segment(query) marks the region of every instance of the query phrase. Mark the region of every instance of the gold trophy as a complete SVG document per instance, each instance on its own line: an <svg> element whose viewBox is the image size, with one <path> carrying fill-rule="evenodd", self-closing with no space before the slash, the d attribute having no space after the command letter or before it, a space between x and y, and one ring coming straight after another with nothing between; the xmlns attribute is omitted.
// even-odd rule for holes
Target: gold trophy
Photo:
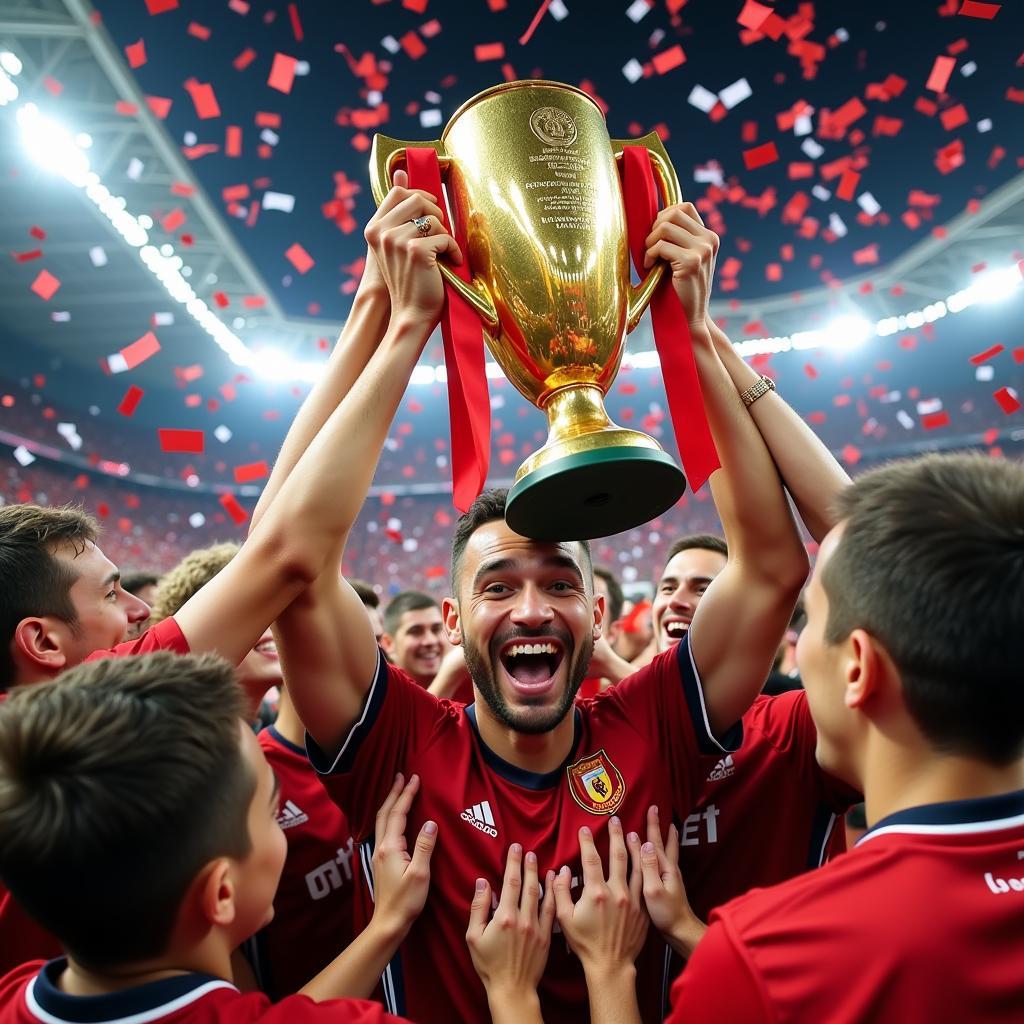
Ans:
<svg viewBox="0 0 1024 1024"><path fill-rule="evenodd" d="M529 80L498 85L471 98L452 116L438 141L412 142L375 135L370 163L372 193L379 205L410 147L435 149L456 222L464 226L472 283L466 283L442 264L441 272L480 315L490 352L514 387L548 416L549 439L519 467L506 505L506 522L519 534L542 540L586 539L614 534L649 521L673 505L685 490L684 474L651 436L613 424L602 402L619 368L626 334L636 327L661 279L664 265L658 262L637 286L631 285L624 206L616 163L626 145L647 147L667 205L680 201L679 182L656 132L636 140L610 140L601 110L583 90L553 82Z"/></svg>

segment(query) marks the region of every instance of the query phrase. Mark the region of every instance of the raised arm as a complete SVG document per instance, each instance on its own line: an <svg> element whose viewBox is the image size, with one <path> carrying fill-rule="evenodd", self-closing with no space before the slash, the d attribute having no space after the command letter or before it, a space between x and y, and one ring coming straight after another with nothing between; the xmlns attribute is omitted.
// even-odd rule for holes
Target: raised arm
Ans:
<svg viewBox="0 0 1024 1024"><path fill-rule="evenodd" d="M815 433L776 391L769 391L751 405L748 411L761 434L807 530L818 543L835 524L834 500L837 494L850 484L850 477ZM707 324L717 351L738 392L742 393L758 383L760 377L741 357L720 327L708 316Z"/></svg>
<svg viewBox="0 0 1024 1024"><path fill-rule="evenodd" d="M336 572L338 544L354 517L349 504L337 500L349 482L344 461L337 456L352 439L351 425L331 407L336 405L378 344L387 309L375 271L371 271L364 298L345 331L323 381L301 411L283 451L281 460L257 509L257 520L237 557L174 615L193 652L213 651L237 664L252 648L267 629L300 593L327 571ZM410 216L440 212L424 194L397 188L372 223L405 223Z"/></svg>
<svg viewBox="0 0 1024 1024"><path fill-rule="evenodd" d="M688 320L705 407L722 467L710 477L712 495L722 522L729 550L727 565L707 589L698 606L690 630L691 651L704 685L709 722L716 733L727 729L748 709L767 676L808 570L808 561L772 458L719 357L706 322L709 295L719 237L704 227L694 206L688 203L662 210L648 239L648 263L661 257L671 265L673 284Z"/></svg>
<svg viewBox="0 0 1024 1024"><path fill-rule="evenodd" d="M330 555L320 576L278 617L275 629L289 691L300 718L323 751L335 753L360 712L375 675L378 656L376 640L361 600L338 572L348 534L366 498L386 436L416 362L439 317L444 299L443 283L435 261L442 252L462 259L455 241L442 230L436 206L419 194L398 186L390 193L398 201L377 212L365 232L391 298L391 316L386 334L347 394L300 460L266 514L273 517L293 479L316 449L327 445L334 479L327 499L336 528ZM431 232L424 237L410 220L428 215Z"/></svg>

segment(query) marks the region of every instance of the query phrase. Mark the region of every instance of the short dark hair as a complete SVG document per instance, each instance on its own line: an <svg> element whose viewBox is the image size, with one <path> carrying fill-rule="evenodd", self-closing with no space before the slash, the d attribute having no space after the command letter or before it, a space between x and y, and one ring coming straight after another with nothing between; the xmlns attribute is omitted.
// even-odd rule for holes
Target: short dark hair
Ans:
<svg viewBox="0 0 1024 1024"><path fill-rule="evenodd" d="M399 593L388 603L383 614L383 624L385 632L393 636L398 629L403 615L408 612L431 608L441 609L439 603L430 595L423 592L412 590L408 590Z"/></svg>
<svg viewBox="0 0 1024 1024"><path fill-rule="evenodd" d="M692 534L677 538L669 548L665 558L665 564L682 551L693 549L707 550L718 553L728 558L728 550L726 542L723 538L710 534Z"/></svg>
<svg viewBox="0 0 1024 1024"><path fill-rule="evenodd" d="M121 588L134 596L138 596L138 592L146 587L158 585L160 576L150 571L141 570L122 574L120 581Z"/></svg>
<svg viewBox="0 0 1024 1024"><path fill-rule="evenodd" d="M203 866L220 855L241 859L252 849L247 819L256 781L239 746L244 697L227 662L212 655L184 656L164 652L84 663L55 681L19 689L0 708L0 875L18 903L87 967L103 968L151 959L165 951L185 892Z"/></svg>
<svg viewBox="0 0 1024 1024"><path fill-rule="evenodd" d="M11 648L17 624L27 617L53 616L76 628L77 615L68 593L78 577L68 563L55 557L54 549L63 544L71 545L78 554L84 550L87 543L96 541L99 531L96 521L78 506L44 507L32 504L15 504L0 507L0 624L2 643L0 647L0 693L15 683L16 668Z"/></svg>
<svg viewBox="0 0 1024 1024"><path fill-rule="evenodd" d="M610 568L603 566L593 566L593 573L595 577L599 577L605 582L608 593L606 615L606 622L611 623L618 621L621 617L624 604L624 593L617 577Z"/></svg>
<svg viewBox="0 0 1024 1024"><path fill-rule="evenodd" d="M458 599L459 593L459 581L465 549L471 536L478 529L487 523L500 520L504 521L508 490L504 488L490 488L481 492L467 511L461 516L457 522L453 540L451 566L451 584L453 593ZM592 570L592 559L589 543L585 540L577 540L583 551L588 569Z"/></svg>
<svg viewBox="0 0 1024 1024"><path fill-rule="evenodd" d="M899 670L906 705L925 737L938 750L1003 765L1024 752L1024 544L1024 466L975 454L933 455L911 461L896 462L864 474L840 494L837 505L843 532L820 578L830 604L825 639L838 644L857 628L866 630L882 644Z"/></svg>
<svg viewBox="0 0 1024 1024"><path fill-rule="evenodd" d="M380 598L372 584L364 580L352 578L348 580L349 584L355 592L364 606L374 609L380 607Z"/></svg>

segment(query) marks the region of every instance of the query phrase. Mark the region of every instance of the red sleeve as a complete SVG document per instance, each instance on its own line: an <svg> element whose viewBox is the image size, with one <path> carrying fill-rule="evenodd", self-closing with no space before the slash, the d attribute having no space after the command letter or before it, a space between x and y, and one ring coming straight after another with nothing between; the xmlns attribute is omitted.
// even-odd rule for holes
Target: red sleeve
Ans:
<svg viewBox="0 0 1024 1024"><path fill-rule="evenodd" d="M444 723L453 721L461 712L461 707L434 697L379 654L376 675L368 693L361 713L333 758L323 751L307 732L306 739L307 754L333 800L346 813L354 838L360 843L373 834L376 815L400 770L407 775L409 760L430 743Z"/></svg>
<svg viewBox="0 0 1024 1024"><path fill-rule="evenodd" d="M84 660L88 662L111 657L118 658L150 653L157 651L169 651L180 654L189 654L190 650L188 642L174 618L172 617L162 621L149 629L136 640L120 644L111 649L99 650L88 655Z"/></svg>
<svg viewBox="0 0 1024 1024"><path fill-rule="evenodd" d="M672 1009L664 1024L691 1024L706 1020L738 1022L745 1024L768 1024L776 1019L759 979L742 954L742 950L731 939L719 915L714 913L711 925L698 945L694 954L672 987L671 996Z"/></svg>
<svg viewBox="0 0 1024 1024"><path fill-rule="evenodd" d="M224 1003L228 1012L216 1018L228 1024L333 1024L409 1024L405 1019L386 1013L381 1004L365 1000L346 999L328 1000L317 1002L304 995L291 995L272 1005L264 994L252 993L239 1000L234 1000Z"/></svg>
<svg viewBox="0 0 1024 1024"><path fill-rule="evenodd" d="M713 735L707 716L701 681L690 653L688 636L673 648L659 655L650 663L619 684L604 691L592 700L592 715L602 717L616 709L623 720L623 727L632 728L641 744L656 743L671 780L675 813L682 815L688 814L696 800L695 780L703 778L700 768L702 755L714 753L720 756L738 749L742 741L742 726L738 723L720 740Z"/></svg>

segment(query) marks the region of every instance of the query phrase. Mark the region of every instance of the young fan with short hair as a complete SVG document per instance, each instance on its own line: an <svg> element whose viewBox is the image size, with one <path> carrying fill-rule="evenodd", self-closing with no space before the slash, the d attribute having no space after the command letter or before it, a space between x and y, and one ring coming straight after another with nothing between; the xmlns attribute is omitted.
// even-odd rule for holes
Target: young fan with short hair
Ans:
<svg viewBox="0 0 1024 1024"><path fill-rule="evenodd" d="M274 896L286 851L278 821L277 782L244 718L244 701L229 664L213 656L176 656L166 652L129 659L100 661L78 667L54 682L20 690L0 710L0 873L21 905L63 942L68 957L25 965L0 980L0 1023L142 1021L179 1024L189 1021L391 1021L374 1003L333 1000L344 994L367 995L423 905L437 828L430 822L421 829L411 858L405 848L404 828L418 781L397 779L379 815L376 830L377 913L361 937L301 991L273 1007L262 993L240 994L231 983L230 956L239 944L272 918Z"/></svg>

